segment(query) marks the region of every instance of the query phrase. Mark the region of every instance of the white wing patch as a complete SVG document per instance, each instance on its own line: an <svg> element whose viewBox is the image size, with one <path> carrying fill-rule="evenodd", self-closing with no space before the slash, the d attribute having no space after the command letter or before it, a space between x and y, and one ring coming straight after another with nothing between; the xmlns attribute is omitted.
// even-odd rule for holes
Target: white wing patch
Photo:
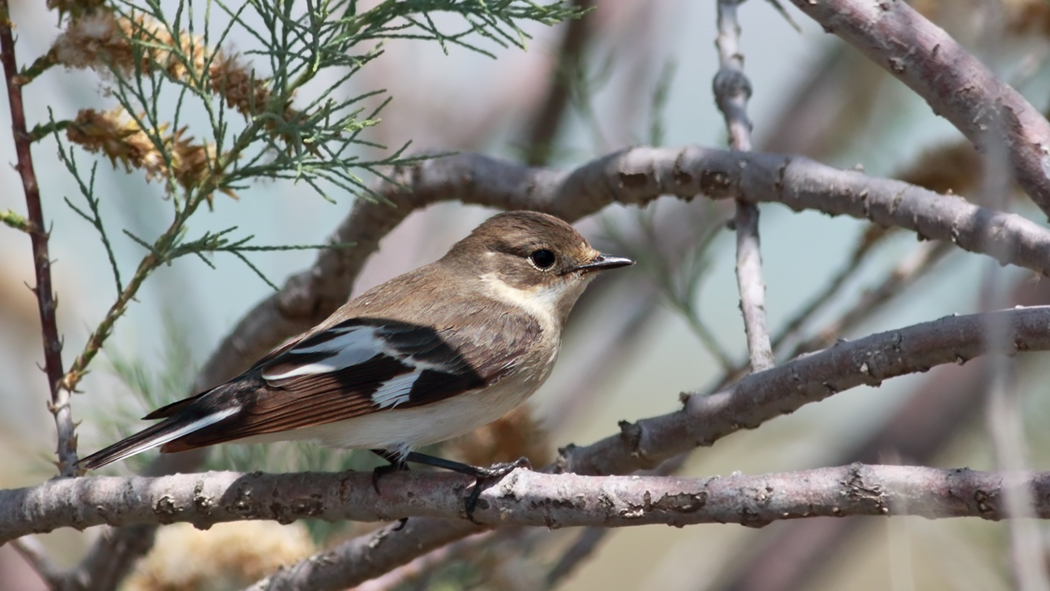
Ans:
<svg viewBox="0 0 1050 591"><path fill-rule="evenodd" d="M393 408L404 402L409 401L409 394L415 382L421 376L421 370L418 369L415 371L395 377L386 382L372 394L372 402L380 408Z"/></svg>
<svg viewBox="0 0 1050 591"><path fill-rule="evenodd" d="M148 450L165 444L216 423L240 411L241 406L229 408L210 414L182 427L154 438L149 439L127 449L117 455L107 459L105 463L110 463L119 461Z"/></svg>
<svg viewBox="0 0 1050 591"><path fill-rule="evenodd" d="M330 353L332 356L322 360L307 364L295 366L279 373L263 372L262 378L269 381L277 381L304 376L328 373L365 362L387 349L383 340L376 337L374 326L355 326L329 329L330 332L343 334L313 346L300 346L294 347L282 355L294 360L296 355L321 354ZM287 364L280 364L287 369Z"/></svg>

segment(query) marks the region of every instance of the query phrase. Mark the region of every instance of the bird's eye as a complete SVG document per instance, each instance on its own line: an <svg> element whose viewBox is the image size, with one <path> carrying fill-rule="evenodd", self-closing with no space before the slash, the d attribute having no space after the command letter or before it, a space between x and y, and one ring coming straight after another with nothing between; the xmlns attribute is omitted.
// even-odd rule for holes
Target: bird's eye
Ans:
<svg viewBox="0 0 1050 591"><path fill-rule="evenodd" d="M556 257L553 252L547 249L540 249L531 253L528 258L538 269L549 269L554 265Z"/></svg>

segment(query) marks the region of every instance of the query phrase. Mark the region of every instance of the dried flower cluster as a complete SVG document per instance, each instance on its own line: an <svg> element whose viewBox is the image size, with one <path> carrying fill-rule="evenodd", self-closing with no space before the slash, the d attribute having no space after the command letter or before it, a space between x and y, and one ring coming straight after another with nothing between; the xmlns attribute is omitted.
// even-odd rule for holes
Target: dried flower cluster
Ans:
<svg viewBox="0 0 1050 591"><path fill-rule="evenodd" d="M248 117L264 110L270 100L271 94L265 78L256 78L253 71L235 55L227 56L220 50L211 51L204 45L200 36L192 36L184 32L174 35L164 26L140 13L129 18L108 11L97 12L71 22L66 31L56 39L53 48L57 63L73 68L107 72L111 68L129 75L137 63L142 72L150 73L159 67L170 77L223 96L229 106ZM284 105L285 115L295 115L289 105Z"/></svg>
<svg viewBox="0 0 1050 591"><path fill-rule="evenodd" d="M272 96L266 78L256 78L254 71L237 56L209 49L200 37L181 32L174 34L165 26L142 14L123 16L108 10L95 10L71 21L66 30L56 40L51 50L54 61L69 68L90 69L105 73L113 71L129 76L135 69L148 74L162 71L166 76L200 90L222 96L226 104L249 119L267 109ZM118 160L127 168L142 168L150 179L168 177L168 168L158 147L134 120L126 121L123 109L100 113L90 109L82 110L66 136L90 151L105 153L115 165ZM190 188L202 182L208 172L222 173L213 169L215 158L214 146L206 143L194 143L184 127L166 135L163 129L157 130L164 138L160 147L169 151L172 172L179 185ZM297 118L300 114L287 102L280 107L285 122ZM275 122L268 122L267 129L275 129Z"/></svg>
<svg viewBox="0 0 1050 591"><path fill-rule="evenodd" d="M90 152L105 154L115 167L119 161L127 170L140 169L145 171L147 180L174 178L177 183L185 188L197 187L212 175L211 182L213 186L218 184L221 171L215 170L216 156L214 145L193 142L185 127L169 133L167 124L148 133L136 118L128 116L122 106L103 112L85 108L79 112L73 124L67 128L67 138ZM235 197L231 190L221 189L226 194Z"/></svg>
<svg viewBox="0 0 1050 591"><path fill-rule="evenodd" d="M984 167L982 157L969 141L959 141L930 148L921 153L911 166L897 176L901 180L940 193L952 193L964 195L978 189Z"/></svg>
<svg viewBox="0 0 1050 591"><path fill-rule="evenodd" d="M215 525L207 532L198 530L188 524L176 524L160 529L153 549L138 566L124 587L130 591L194 591L202 589L242 588L282 567L295 563L317 551L303 524L280 525L272 522L241 522Z"/></svg>
<svg viewBox="0 0 1050 591"><path fill-rule="evenodd" d="M1050 34L1050 3L1045 0L1001 0L992 3L969 0L965 2L961 0L914 0L910 3L917 11L942 26L953 18L969 19L971 25L988 25L1004 27L1004 31L1013 34L1023 34L1046 35ZM999 11L998 15L1001 19L990 19L992 9ZM979 14L982 9L987 11L984 17L973 18L973 14Z"/></svg>

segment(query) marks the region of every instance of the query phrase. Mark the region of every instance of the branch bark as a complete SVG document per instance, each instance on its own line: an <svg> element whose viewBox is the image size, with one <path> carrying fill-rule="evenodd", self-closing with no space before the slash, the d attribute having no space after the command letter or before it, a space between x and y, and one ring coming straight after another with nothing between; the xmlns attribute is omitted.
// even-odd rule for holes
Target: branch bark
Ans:
<svg viewBox="0 0 1050 591"><path fill-rule="evenodd" d="M290 319L300 322L320 305L345 294L330 277L345 277L357 272L369 254L378 248L378 240L414 210L441 201L453 200L509 210L529 209L553 214L571 222L615 203L642 206L664 194L689 200L700 195L715 199L741 198L750 203L781 203L796 211L813 210L834 216L845 215L887 227L897 227L915 232L920 239L949 241L966 250L991 256L1002 264L1013 264L1050 277L1050 231L1022 217L976 206L955 195L942 195L899 181L870 177L858 172L832 168L802 157L759 153L746 153L689 146L681 148L638 147L612 153L568 171L529 167L469 152L441 158L396 171L393 178L400 185L384 184L377 191L396 206L359 201L336 235L356 243L358 247L331 252L311 270L292 278L281 293L260 304L260 317L250 313L245 320L266 327L266 319L284 310L285 314L276 320L285 327Z"/></svg>
<svg viewBox="0 0 1050 591"><path fill-rule="evenodd" d="M705 523L735 523L758 528L775 521L820 516L875 515L917 515L929 518L966 517L999 520L1010 517L1003 499L1006 489L1028 490L1036 500L1031 514L1050 519L1050 472L981 472L920 467L855 465L757 476L733 475L727 477L685 478L666 476L589 476L517 470L482 492L473 519L486 526L619 527L653 524L681 526ZM59 520L82 527L106 523L117 525L147 522L189 522L202 529L221 522L249 519L273 519L283 523L305 518L370 521L424 517L464 520L463 493L472 480L454 473L419 472L394 474L383 478L382 493L375 493L369 473L247 474L234 472L127 478L55 479L20 495L35 518L28 526L39 531ZM4 538L11 538L12 526L7 522L0 529ZM385 529L379 536L407 535Z"/></svg>
<svg viewBox="0 0 1050 591"><path fill-rule="evenodd" d="M749 375L730 388L709 396L689 395L683 410L633 423L621 422L621 432L586 447L569 447L562 449L558 464L564 471L589 474L621 474L658 465L663 461L697 446L709 446L719 439L740 430L755 428L766 421L859 385L879 386L883 380L911 373L924 372L933 366L951 363L962 364L976 356L993 352L1010 355L1023 351L1050 350L1050 307L1040 306L964 316L954 316L836 344L830 348L794 360L764 372ZM1006 337L991 343L986 339L989 323L1003 326Z"/></svg>
<svg viewBox="0 0 1050 591"><path fill-rule="evenodd" d="M57 452L59 472L64 476L72 476L77 458L75 428L70 405L70 393L62 387L63 370L61 357L62 343L59 337L55 312L58 304L53 292L50 266L49 235L45 223L38 183L33 164L31 149L32 142L27 129L21 84L15 52L15 43L8 1L0 0L0 61L3 65L17 162L16 167L22 183L27 206L28 220L25 230L31 236L36 284L32 290L37 298L44 352L44 370L48 378L50 393L49 410L53 414L57 431Z"/></svg>
<svg viewBox="0 0 1050 591"><path fill-rule="evenodd" d="M623 432L585 448L571 447L563 450L556 469L577 474L620 474L647 467L699 445L706 445L741 428L753 428L762 422L857 385L878 385L884 379L927 369L940 363L961 363L979 354L1050 350L1050 306L946 318L845 343L746 378L729 390L708 397L692 396L681 411L623 426ZM380 496L371 488L371 474L291 474L271 475L222 472L147 478L100 477L53 480L34 487L0 491L0 541L64 527L82 528L100 524L167 523L184 520L200 527L236 519L273 519L284 523L302 518L380 520L408 517L438 517L453 519L462 516L464 491L471 481L454 474L428 473L397 474L384 478ZM491 489L483 493L476 518L483 524L541 525L561 503L573 505L571 492L588 480L557 480L561 474L528 481L530 487L554 487L566 496L552 505L534 503L532 515L504 519L506 512L490 512L491 504L509 510L502 491L495 499ZM1005 339L988 342L984 337L990 324L1000 327ZM595 525L578 516L563 524L560 517L546 525ZM508 491L506 479L494 489ZM603 525L627 525L614 520ZM473 528L458 532L466 536Z"/></svg>
<svg viewBox="0 0 1050 591"><path fill-rule="evenodd" d="M926 19L903 0L821 0L791 0L797 7L824 27L825 31L837 35L900 80L929 103L935 114L942 115L981 150L988 149L990 141L1000 145L1006 150L1012 174L1037 205L1046 213L1050 213L1050 122L1010 86L996 77L991 71L940 28Z"/></svg>

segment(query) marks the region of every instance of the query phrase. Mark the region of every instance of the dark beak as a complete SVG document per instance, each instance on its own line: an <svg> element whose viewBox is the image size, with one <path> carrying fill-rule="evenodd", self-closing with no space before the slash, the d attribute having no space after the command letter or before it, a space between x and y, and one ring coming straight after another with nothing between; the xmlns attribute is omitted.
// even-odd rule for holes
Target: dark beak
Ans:
<svg viewBox="0 0 1050 591"><path fill-rule="evenodd" d="M599 271L618 268L628 266L635 264L633 260L627 258L614 256L602 253L604 254L600 254L589 262L577 266L571 271Z"/></svg>

